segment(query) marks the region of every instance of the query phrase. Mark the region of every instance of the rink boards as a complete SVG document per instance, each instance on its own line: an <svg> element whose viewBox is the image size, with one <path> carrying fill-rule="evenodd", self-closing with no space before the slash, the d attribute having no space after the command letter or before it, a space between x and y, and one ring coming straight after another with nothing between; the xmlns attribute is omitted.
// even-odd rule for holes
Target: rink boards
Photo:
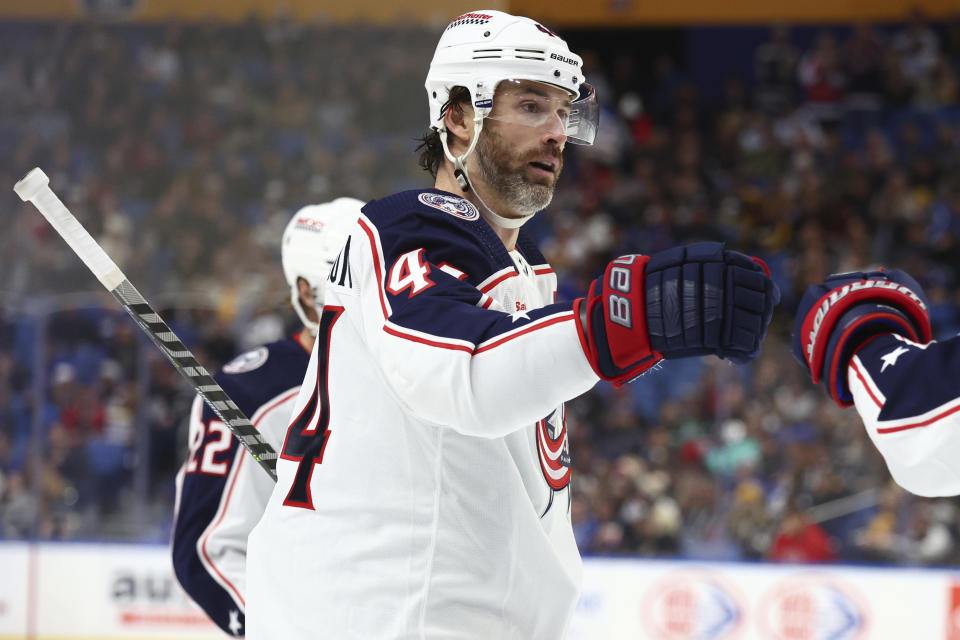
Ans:
<svg viewBox="0 0 960 640"><path fill-rule="evenodd" d="M655 639L660 640L827 640L906 638L960 640L960 570L720 563L602 558L585 559L583 594L571 624L569 640ZM154 545L94 544L0 543L0 639L73 640L206 639L224 637L183 594L172 575L167 548Z"/></svg>

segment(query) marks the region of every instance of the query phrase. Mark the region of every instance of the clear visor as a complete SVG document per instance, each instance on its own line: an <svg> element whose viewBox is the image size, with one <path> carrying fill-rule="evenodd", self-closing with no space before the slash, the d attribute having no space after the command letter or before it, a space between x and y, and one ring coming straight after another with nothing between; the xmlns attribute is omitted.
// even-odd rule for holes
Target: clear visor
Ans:
<svg viewBox="0 0 960 640"><path fill-rule="evenodd" d="M490 113L486 117L490 119L564 134L570 143L592 145L598 128L599 109L594 88L585 81L580 87L580 94L572 101L566 90L540 82L521 80L504 80L498 84ZM478 102L477 107L485 106Z"/></svg>

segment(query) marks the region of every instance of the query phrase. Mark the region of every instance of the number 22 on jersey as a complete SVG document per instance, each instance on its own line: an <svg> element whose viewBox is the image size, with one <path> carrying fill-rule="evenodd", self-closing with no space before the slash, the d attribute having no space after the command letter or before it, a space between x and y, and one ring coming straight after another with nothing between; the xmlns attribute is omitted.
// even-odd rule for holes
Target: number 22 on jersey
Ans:
<svg viewBox="0 0 960 640"><path fill-rule="evenodd" d="M298 466L292 483L283 504L288 506L314 510L310 485L314 466L322 462L324 450L330 436L328 391L329 347L332 328L344 311L343 307L330 306L323 309L320 318L317 339L317 369L316 382L309 399L288 428L280 455L281 459L297 462Z"/></svg>
<svg viewBox="0 0 960 640"><path fill-rule="evenodd" d="M218 476L226 476L229 466L229 459L218 459L218 456L231 448L232 436L228 428L221 420L212 419L204 423L204 429L191 430L189 446L189 458L186 468L186 474L197 473Z"/></svg>

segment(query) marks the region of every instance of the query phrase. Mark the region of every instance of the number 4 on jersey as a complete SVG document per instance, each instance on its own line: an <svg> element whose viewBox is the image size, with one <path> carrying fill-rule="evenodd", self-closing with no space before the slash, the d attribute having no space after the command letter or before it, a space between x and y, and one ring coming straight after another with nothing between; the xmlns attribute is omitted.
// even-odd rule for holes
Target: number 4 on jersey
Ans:
<svg viewBox="0 0 960 640"><path fill-rule="evenodd" d="M409 288L408 298L411 298L426 289L431 287L435 284L428 276L431 270L429 265L423 262L422 257L425 249L419 249L402 254L396 261L391 268L387 284L387 290L394 295L398 295Z"/></svg>
<svg viewBox="0 0 960 640"><path fill-rule="evenodd" d="M330 306L324 308L320 318L317 339L317 376L312 395L306 404L288 428L280 456L281 459L299 462L294 478L283 504L289 506L314 510L310 486L314 466L322 463L323 454L330 435L329 426L328 380L330 335L334 325L344 311L343 307Z"/></svg>

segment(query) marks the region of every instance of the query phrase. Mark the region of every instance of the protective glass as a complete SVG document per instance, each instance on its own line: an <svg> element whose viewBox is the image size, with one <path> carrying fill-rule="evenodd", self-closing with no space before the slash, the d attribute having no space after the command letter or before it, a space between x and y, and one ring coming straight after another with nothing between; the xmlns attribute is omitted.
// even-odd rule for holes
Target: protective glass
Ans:
<svg viewBox="0 0 960 640"><path fill-rule="evenodd" d="M566 92L540 82L517 80L504 80L497 86L491 112L485 117L490 119L542 129L554 128L563 131L570 143L592 145L598 128L599 108L594 88L586 82L580 86L580 95L571 101ZM488 106L478 103L477 107Z"/></svg>

